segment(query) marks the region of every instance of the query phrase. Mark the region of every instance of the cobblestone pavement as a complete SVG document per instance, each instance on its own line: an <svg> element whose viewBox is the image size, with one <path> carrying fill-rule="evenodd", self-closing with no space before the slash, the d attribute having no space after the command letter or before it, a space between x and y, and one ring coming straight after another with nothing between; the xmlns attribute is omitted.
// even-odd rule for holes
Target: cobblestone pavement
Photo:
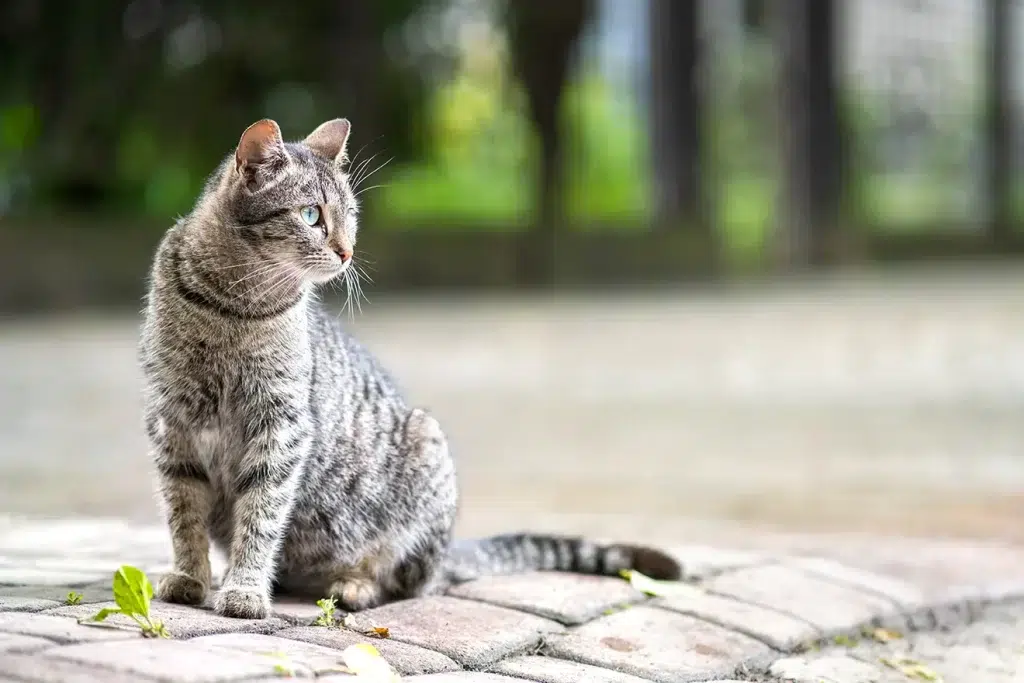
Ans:
<svg viewBox="0 0 1024 683"><path fill-rule="evenodd" d="M91 520L43 521L8 518L0 525L0 680L34 683L150 681L186 682L257 681L290 676L328 681L352 679L338 671L344 647L369 642L407 680L425 683L591 683L771 681L805 683L893 683L923 679L951 683L1012 683L1024 678L1024 580L1024 550L1001 545L860 539L809 536L759 537L761 549L691 545L668 548L687 568L687 581L649 597L619 578L547 573L485 578L456 587L446 595L404 601L357 614L334 628L312 625L319 610L313 604L279 600L272 618L258 621L223 619L208 611L154 602L153 616L164 621L172 639L146 639L125 618L114 616L107 627L77 623L113 603L109 576L122 562L137 565L154 578L168 567L163 529ZM70 590L81 594L81 604L64 604ZM388 638L366 635L376 626L388 629Z"/></svg>

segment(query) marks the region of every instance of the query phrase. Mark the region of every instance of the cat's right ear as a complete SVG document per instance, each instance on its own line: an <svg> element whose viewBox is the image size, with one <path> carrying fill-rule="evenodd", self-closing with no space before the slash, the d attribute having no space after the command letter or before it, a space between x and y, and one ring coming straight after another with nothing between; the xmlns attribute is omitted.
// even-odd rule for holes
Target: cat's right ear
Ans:
<svg viewBox="0 0 1024 683"><path fill-rule="evenodd" d="M289 159L278 124L270 119L263 119L249 126L243 133L237 146L235 156L237 172L246 176L250 181L259 176L272 175L288 163Z"/></svg>

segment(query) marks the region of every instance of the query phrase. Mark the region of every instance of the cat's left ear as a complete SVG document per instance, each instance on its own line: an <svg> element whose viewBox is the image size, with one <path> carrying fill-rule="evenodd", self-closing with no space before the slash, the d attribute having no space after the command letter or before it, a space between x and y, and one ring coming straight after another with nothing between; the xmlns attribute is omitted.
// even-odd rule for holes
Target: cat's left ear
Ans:
<svg viewBox="0 0 1024 683"><path fill-rule="evenodd" d="M340 164L347 160L346 155L347 144L351 127L350 122L346 119L340 118L323 123L305 138L304 143L316 153L321 156Z"/></svg>

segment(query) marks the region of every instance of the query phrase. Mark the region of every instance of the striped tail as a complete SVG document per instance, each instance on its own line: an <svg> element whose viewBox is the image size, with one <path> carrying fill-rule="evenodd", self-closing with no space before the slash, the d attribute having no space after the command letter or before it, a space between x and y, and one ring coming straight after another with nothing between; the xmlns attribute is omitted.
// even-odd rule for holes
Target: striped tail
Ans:
<svg viewBox="0 0 1024 683"><path fill-rule="evenodd" d="M517 533L494 536L482 539L457 541L450 547L445 566L445 577L451 585L490 575L509 574L540 570L570 572L594 575L618 576L622 570L635 570L652 578L662 580L679 580L684 572L681 564L664 552L652 548L626 544L600 544L578 537L525 533Z"/></svg>

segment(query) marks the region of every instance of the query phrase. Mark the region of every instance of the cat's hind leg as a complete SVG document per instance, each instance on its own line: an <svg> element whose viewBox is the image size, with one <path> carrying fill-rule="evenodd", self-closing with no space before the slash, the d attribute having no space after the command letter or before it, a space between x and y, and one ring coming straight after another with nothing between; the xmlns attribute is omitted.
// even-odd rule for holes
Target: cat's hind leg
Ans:
<svg viewBox="0 0 1024 683"><path fill-rule="evenodd" d="M403 443L409 490L416 491L413 518L406 531L394 546L396 561L382 578L386 601L409 598L435 592L441 588L443 563L447 554L456 517L458 493L455 466L449 451L447 440L437 420L420 409L412 409L406 421Z"/></svg>
<svg viewBox="0 0 1024 683"><path fill-rule="evenodd" d="M432 592L440 586L441 568L448 549L457 510L457 487L454 464L448 450L447 440L437 420L420 409L412 409L404 421L398 456L403 465L399 481L394 484L398 489L413 495L395 504L405 511L379 548L365 557L358 567L340 570L331 585L330 593L344 610L357 611L395 600L410 598Z"/></svg>

